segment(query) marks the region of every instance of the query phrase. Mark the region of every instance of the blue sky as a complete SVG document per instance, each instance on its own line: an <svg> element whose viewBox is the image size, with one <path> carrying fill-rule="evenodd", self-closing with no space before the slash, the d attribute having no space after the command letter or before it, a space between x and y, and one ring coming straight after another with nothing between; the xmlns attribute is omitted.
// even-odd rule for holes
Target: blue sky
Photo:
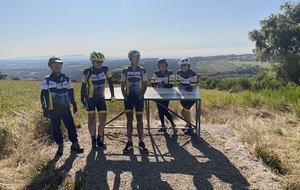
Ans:
<svg viewBox="0 0 300 190"><path fill-rule="evenodd" d="M288 1L282 0L161 0L72 0L51 0L47 1L39 0L0 0L0 58L9 58L22 56L69 55L88 55L93 51L100 51L107 57L126 57L129 50L136 49L140 51L142 57L167 57L202 56L226 54L235 54L252 53L255 44L248 39L248 32L254 29L260 29L259 21L267 18L272 14L280 13L280 6ZM298 3L298 1L289 1L293 3Z"/></svg>

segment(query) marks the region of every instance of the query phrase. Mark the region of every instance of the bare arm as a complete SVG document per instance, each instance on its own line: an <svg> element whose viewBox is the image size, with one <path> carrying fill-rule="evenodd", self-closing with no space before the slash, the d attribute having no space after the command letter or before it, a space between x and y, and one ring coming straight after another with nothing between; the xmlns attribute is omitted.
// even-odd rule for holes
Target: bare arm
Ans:
<svg viewBox="0 0 300 190"><path fill-rule="evenodd" d="M125 82L121 82L121 91L125 101L126 100L128 99L125 89Z"/></svg>
<svg viewBox="0 0 300 190"><path fill-rule="evenodd" d="M140 100L144 98L144 95L147 89L148 83L147 81L143 81L142 88L138 98L140 99Z"/></svg>

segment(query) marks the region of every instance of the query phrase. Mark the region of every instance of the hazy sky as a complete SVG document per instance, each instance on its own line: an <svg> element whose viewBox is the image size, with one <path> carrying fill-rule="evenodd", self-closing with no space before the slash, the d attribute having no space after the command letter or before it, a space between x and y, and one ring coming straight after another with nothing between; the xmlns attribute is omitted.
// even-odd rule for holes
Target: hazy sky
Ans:
<svg viewBox="0 0 300 190"><path fill-rule="evenodd" d="M198 56L252 53L255 44L248 39L248 32L260 28L259 20L267 19L271 14L280 14L280 6L288 1L282 0L163 0L41 0L0 0L0 58L8 58L21 56L68 55L88 55L93 51L100 51L107 57L126 57L129 50L136 49L140 51L142 57L167 57ZM289 1L295 4L299 1Z"/></svg>

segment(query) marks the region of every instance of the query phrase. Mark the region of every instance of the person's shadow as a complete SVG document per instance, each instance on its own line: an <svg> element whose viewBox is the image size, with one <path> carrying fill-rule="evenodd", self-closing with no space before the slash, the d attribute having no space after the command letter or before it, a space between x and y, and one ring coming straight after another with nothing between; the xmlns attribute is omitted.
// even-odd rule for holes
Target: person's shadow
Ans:
<svg viewBox="0 0 300 190"><path fill-rule="evenodd" d="M73 163L77 156L77 154L71 152L69 156L65 161L65 162L61 167L57 168L55 166L58 161L61 157L56 156L51 160L48 163L46 167L44 167L43 171L28 184L25 189L35 190L48 189L58 189L62 184L67 177L69 172L72 168Z"/></svg>
<svg viewBox="0 0 300 190"><path fill-rule="evenodd" d="M192 155L184 148L180 146L177 142L177 134L170 137L167 133L165 136L169 152L174 158L174 165L177 165L183 162L183 166L180 173L188 174L193 176L193 185L198 189L214 189L213 185L207 180L214 176L224 183L228 184L230 187L230 189L249 189L250 185L242 174L238 170L228 159L223 153L213 147L203 139L195 135L191 137L190 141L192 143L192 147L200 151L201 155ZM187 144L190 142L185 142Z"/></svg>
<svg viewBox="0 0 300 190"><path fill-rule="evenodd" d="M169 185L160 179L160 166L155 162L149 162L149 154L145 153L139 151L137 146L135 146L133 151L127 154L105 154L102 149L96 150L92 150L87 157L86 165L83 171L78 171L76 176L76 180L75 184L80 184L80 182L84 181L83 186L78 186L74 189L140 189L171 189ZM130 175L126 178L131 180L127 182L121 177L125 175ZM123 142L125 147L126 142ZM85 179L83 181L83 175ZM121 184L126 185L125 187Z"/></svg>
<svg viewBox="0 0 300 190"><path fill-rule="evenodd" d="M209 145L206 141L201 138L199 139L194 135L182 145L178 145L178 136L165 133L164 135L158 134L153 134L146 135L150 140L152 146L149 154L140 153L137 147L134 147L134 151L126 155L117 153L105 154L104 149L96 150L91 150L86 160L86 165L83 171L78 171L76 176L75 189L165 189L174 189L174 184L169 184L167 180L162 179L164 174L175 177L185 175L192 176L192 183L189 187L195 187L198 189L214 189L213 184L209 181L213 178L218 178L226 187L226 189L249 189L250 185L247 181L231 162L219 151ZM160 150L160 146L155 143L155 138L165 138L168 149L167 153ZM198 149L196 155L189 152L185 147ZM176 187L182 187L175 179ZM124 178L124 175L129 175L129 177ZM126 142L121 141L125 146ZM182 184L186 188L186 184Z"/></svg>

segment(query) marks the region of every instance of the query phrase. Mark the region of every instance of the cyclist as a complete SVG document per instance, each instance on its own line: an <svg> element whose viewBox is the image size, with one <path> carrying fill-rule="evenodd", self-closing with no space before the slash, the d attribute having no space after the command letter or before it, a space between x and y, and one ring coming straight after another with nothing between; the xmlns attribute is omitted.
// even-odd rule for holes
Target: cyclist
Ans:
<svg viewBox="0 0 300 190"><path fill-rule="evenodd" d="M107 146L104 142L104 130L106 121L107 113L107 109L105 99L105 83L107 80L111 94L111 102L117 101L114 95L114 90L111 73L108 67L103 65L105 58L101 52L95 51L90 54L90 59L92 63L92 67L86 68L83 72L82 78L81 93L81 101L87 111L88 115L88 126L89 132L91 136L92 147L93 149ZM97 108L99 123L98 128L96 133L96 110Z"/></svg>
<svg viewBox="0 0 300 190"><path fill-rule="evenodd" d="M174 83L174 76L173 71L167 69L168 65L167 59L163 58L159 58L157 62L157 67L158 65L159 70L154 72L151 82L153 87L162 88L172 88ZM170 122L174 132L177 132L177 129L172 117L168 110L161 106L160 104L161 104L167 108L168 108L169 103L168 99L167 101L160 101L156 103L157 105L159 116L161 122L161 126L158 130L158 132L162 132L166 131L166 127L164 121L164 117L165 115Z"/></svg>
<svg viewBox="0 0 300 190"><path fill-rule="evenodd" d="M78 153L83 153L84 149L80 148L78 142L76 128L70 108L71 103L73 108L73 113L77 113L77 105L74 96L74 90L70 78L61 72L62 68L63 62L59 57L54 56L49 59L48 64L52 71L52 73L45 78L42 82L41 87L41 93L40 97L44 116L50 119L52 126L54 139L58 146L58 149L56 153L57 156L63 156L63 138L61 128L61 120L63 121L68 133L69 140L72 142L70 149Z"/></svg>
<svg viewBox="0 0 300 190"><path fill-rule="evenodd" d="M193 71L190 68L191 64L191 60L188 58L181 58L178 63L180 67L180 69L177 73L176 78L177 83L179 84L178 87L183 89L189 92L191 92L196 85L197 81L197 74ZM191 122L190 109L195 103L197 101L188 101L182 100L181 102L182 108L181 113L185 120L189 122L190 123ZM188 134L193 132L193 129L191 125L187 123L186 126L187 130L183 129L184 133Z"/></svg>
<svg viewBox="0 0 300 190"><path fill-rule="evenodd" d="M140 57L140 52L136 50L132 50L128 53L128 57L131 63L128 67L123 70L121 76L121 89L124 99L124 104L127 120L127 133L128 141L123 151L125 154L133 149L132 135L133 129L133 107L136 111L137 129L139 141L138 145L140 150L144 152L148 152L148 150L145 146L143 139L143 126L142 115L143 117L144 100L143 102L145 92L146 92L148 80L148 76L145 69L139 65Z"/></svg>

